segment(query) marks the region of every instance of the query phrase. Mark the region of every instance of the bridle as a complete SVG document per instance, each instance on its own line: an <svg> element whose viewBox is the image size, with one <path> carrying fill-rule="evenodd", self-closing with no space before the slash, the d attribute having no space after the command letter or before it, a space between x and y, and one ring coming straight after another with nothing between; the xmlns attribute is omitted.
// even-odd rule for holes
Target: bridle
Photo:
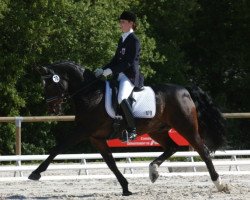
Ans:
<svg viewBox="0 0 250 200"><path fill-rule="evenodd" d="M78 95L81 94L88 92L90 87L91 86L98 81L100 81L100 77L94 78L87 84L74 91L73 93L69 93L68 89L69 85L69 78L66 72L65 76L61 74L60 75L52 69L48 67L43 67L41 73L41 77L42 79L45 83L44 87L46 92L45 96L45 100L47 104L50 111L57 114L60 112L62 103L66 103L69 100Z"/></svg>
<svg viewBox="0 0 250 200"><path fill-rule="evenodd" d="M53 82L49 85L46 87L48 87L53 84L57 84L56 85L58 89L61 93L61 95L56 95L52 97L48 98L46 98L46 102L49 103L55 101L59 101L60 99L62 103L64 103L68 101L68 99L72 99L75 96L81 92L85 91L86 92L89 87L94 84L101 79L98 77L94 79L86 85L73 93L74 94L69 94L65 91L64 86L61 80L60 76L55 73L53 72L55 71L50 70L51 74L42 76L42 79L46 80L47 79L52 79Z"/></svg>
<svg viewBox="0 0 250 200"><path fill-rule="evenodd" d="M57 95L47 98L46 99L46 103L50 103L55 101L59 101L59 100L63 102L65 102L67 100L67 96L68 96L66 92L65 91L64 86L61 80L60 76L52 72L51 74L42 76L43 81L44 80L48 79L52 79L52 83L46 87L50 87L53 83L59 91L61 95Z"/></svg>

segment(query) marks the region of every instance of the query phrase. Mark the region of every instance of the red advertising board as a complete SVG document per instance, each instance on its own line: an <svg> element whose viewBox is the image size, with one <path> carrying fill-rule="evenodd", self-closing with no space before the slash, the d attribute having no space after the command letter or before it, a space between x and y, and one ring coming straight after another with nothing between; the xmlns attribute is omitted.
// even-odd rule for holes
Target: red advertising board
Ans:
<svg viewBox="0 0 250 200"><path fill-rule="evenodd" d="M134 140L129 142L121 142L121 140L117 139L113 139L108 141L109 148L110 147L146 147L150 146L151 147L160 146L160 145L149 137L148 134L144 134L139 136ZM178 132L173 129L170 129L168 133L171 138L174 142L180 146L188 146L189 144Z"/></svg>
<svg viewBox="0 0 250 200"><path fill-rule="evenodd" d="M134 147L151 146L160 146L160 145L151 139L147 134L142 134L144 135L137 136L137 138L135 140L127 142L121 142L121 140L117 139L113 139L108 141L108 145L111 147Z"/></svg>
<svg viewBox="0 0 250 200"><path fill-rule="evenodd" d="M180 146L189 146L189 144L187 140L182 136L174 129L172 129L174 128L170 129L168 133L170 137L174 142Z"/></svg>

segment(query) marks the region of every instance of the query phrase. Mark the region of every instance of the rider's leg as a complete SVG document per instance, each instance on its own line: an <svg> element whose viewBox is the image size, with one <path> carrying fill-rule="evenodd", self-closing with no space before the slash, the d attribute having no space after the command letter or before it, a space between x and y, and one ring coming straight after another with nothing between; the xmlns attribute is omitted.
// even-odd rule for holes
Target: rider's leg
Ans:
<svg viewBox="0 0 250 200"><path fill-rule="evenodd" d="M134 140L136 137L137 136L135 122L134 117L132 111L132 109L127 99L125 99L120 103L122 104L120 104L126 119L128 126L127 130L128 134L128 139L130 140Z"/></svg>
<svg viewBox="0 0 250 200"><path fill-rule="evenodd" d="M135 139L137 134L136 133L136 129L133 115L131 106L127 100L133 90L134 86L126 76L122 73L121 72L118 78L119 84L118 102L121 106L123 112L125 116L125 117L128 127L128 139L131 140ZM124 142L125 140L126 142L127 138L123 138Z"/></svg>

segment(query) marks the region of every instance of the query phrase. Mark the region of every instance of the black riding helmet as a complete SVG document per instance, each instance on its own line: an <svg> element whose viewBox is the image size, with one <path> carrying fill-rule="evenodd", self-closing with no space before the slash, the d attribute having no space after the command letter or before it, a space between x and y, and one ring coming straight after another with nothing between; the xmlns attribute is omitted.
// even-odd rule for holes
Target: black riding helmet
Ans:
<svg viewBox="0 0 250 200"><path fill-rule="evenodd" d="M134 22L136 22L136 15L133 13L129 11L125 11L120 15L119 20L126 20Z"/></svg>

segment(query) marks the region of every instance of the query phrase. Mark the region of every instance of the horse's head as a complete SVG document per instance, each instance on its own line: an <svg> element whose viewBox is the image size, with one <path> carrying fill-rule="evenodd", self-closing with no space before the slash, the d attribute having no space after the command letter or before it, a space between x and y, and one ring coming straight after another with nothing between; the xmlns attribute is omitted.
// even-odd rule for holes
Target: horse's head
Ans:
<svg viewBox="0 0 250 200"><path fill-rule="evenodd" d="M77 99L80 97L81 99L85 98L84 92L96 89L98 87L99 87L96 83L101 81L95 77L94 73L89 70L82 67L81 66L69 61L59 62L51 64L46 67L39 67L39 71L42 77L45 91L45 96L48 107L49 112L57 115L62 114L62 108L61 104L68 98L73 98Z"/></svg>
<svg viewBox="0 0 250 200"><path fill-rule="evenodd" d="M41 67L40 70L39 70L43 81L45 96L46 102L48 107L48 111L52 114L58 115L62 114L62 107L61 105L66 97L68 93L68 79L66 74L61 73L57 72L50 68L46 67Z"/></svg>

